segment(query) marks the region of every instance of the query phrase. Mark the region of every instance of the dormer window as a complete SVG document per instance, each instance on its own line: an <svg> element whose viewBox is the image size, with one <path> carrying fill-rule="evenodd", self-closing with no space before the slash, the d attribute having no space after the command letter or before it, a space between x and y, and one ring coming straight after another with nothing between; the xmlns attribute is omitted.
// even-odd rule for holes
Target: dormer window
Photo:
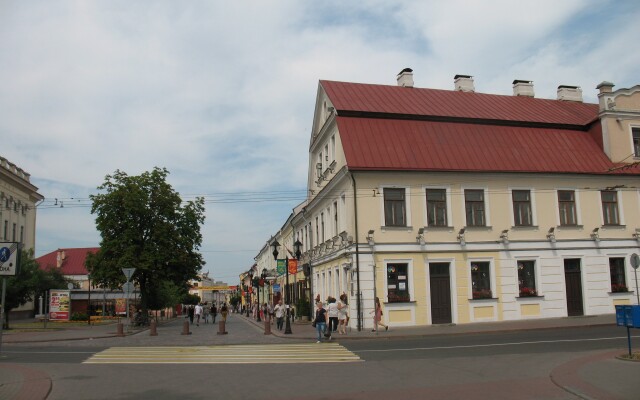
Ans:
<svg viewBox="0 0 640 400"><path fill-rule="evenodd" d="M640 128L634 128L632 129L633 147L634 155L636 158L640 158Z"/></svg>

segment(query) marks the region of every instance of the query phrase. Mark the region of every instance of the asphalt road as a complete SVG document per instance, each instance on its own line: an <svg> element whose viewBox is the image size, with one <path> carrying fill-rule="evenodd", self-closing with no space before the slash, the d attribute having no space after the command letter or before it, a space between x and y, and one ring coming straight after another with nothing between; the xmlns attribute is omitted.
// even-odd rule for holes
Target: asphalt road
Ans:
<svg viewBox="0 0 640 400"><path fill-rule="evenodd" d="M215 347L215 351L222 350L224 355L206 353L211 349L195 346L122 348L123 358L130 354L134 361L140 357L138 351L153 352L149 357L170 357L175 361L185 357L200 357L182 364L155 362L144 364L122 362L112 363L109 353L114 347L109 341L19 346L5 346L1 362L47 373L52 381L48 399L285 399L420 399L427 398L450 399L575 399L579 397L559 387L550 377L566 371L575 374L568 377L606 384L607 373L587 368L590 358L610 350L623 352L627 345L626 331L616 327L589 327L500 333L439 336L404 339L346 340L337 345L308 343L299 344L291 340L260 336L260 332L246 328L244 342ZM623 379L638 382L640 363L628 363ZM618 397L594 397L605 398L636 399L640 386L637 391L612 391ZM309 361L305 358L292 361L284 357L308 357L312 354L330 356L327 362ZM333 350L355 354L360 359L341 361L333 357ZM223 356L224 364L196 363ZM86 364L95 359L104 364ZM263 363L250 363L262 357Z"/></svg>

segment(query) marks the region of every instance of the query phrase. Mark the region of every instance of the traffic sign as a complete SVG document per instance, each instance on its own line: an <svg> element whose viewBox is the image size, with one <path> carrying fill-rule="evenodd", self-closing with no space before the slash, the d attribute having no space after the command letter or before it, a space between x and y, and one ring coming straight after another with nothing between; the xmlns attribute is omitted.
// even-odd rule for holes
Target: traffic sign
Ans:
<svg viewBox="0 0 640 400"><path fill-rule="evenodd" d="M134 284L131 282L127 282L122 285L122 287L123 291L127 294L129 294L133 292L134 290Z"/></svg>
<svg viewBox="0 0 640 400"><path fill-rule="evenodd" d="M17 259L19 244L16 242L0 242L0 276L15 276L17 273L17 268L18 266Z"/></svg>
<svg viewBox="0 0 640 400"><path fill-rule="evenodd" d="M122 268L122 271L126 277L128 282L131 278L136 269L137 268Z"/></svg>
<svg viewBox="0 0 640 400"><path fill-rule="evenodd" d="M638 269L638 268L640 265L640 257L637 253L633 253L630 260L631 264L634 269Z"/></svg>

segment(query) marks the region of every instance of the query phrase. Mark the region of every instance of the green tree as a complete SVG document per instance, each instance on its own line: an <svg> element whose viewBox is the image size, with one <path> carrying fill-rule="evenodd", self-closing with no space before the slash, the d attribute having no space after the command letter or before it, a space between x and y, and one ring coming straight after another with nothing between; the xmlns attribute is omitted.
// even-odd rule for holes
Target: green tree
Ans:
<svg viewBox="0 0 640 400"><path fill-rule="evenodd" d="M97 188L103 192L92 196L92 213L96 215L96 226L102 237L99 252L87 258L86 265L95 283L116 289L126 280L121 269L130 267L137 268L132 279L141 289L141 307L145 316L150 306L157 306L158 295L163 285L170 282L179 287L184 286L189 279L196 279L205 262L198 251L202 242L200 227L204 222L204 198L197 198L193 201L183 202L181 198L166 181L169 171L157 167L138 176L130 176L118 170L112 175L107 175L103 184Z"/></svg>
<svg viewBox="0 0 640 400"><path fill-rule="evenodd" d="M68 280L62 275L60 271L54 268L50 268L42 271L34 257L33 249L27 251L21 250L19 256L19 268L16 276L8 277L6 285L5 310L4 328L9 330L9 313L10 311L35 299L40 295L45 296L46 291L52 289L63 289L67 287Z"/></svg>

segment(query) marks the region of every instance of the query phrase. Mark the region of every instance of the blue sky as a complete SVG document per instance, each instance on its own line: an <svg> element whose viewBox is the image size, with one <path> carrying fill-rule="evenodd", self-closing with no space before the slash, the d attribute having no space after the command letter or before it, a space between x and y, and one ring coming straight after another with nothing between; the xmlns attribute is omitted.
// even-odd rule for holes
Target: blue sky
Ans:
<svg viewBox="0 0 640 400"><path fill-rule="evenodd" d="M581 85L586 101L596 102L596 85L605 80L615 83L617 88L639 85L640 45L640 4L636 1L591 1L587 0L539 1L491 1L239 1L139 2L121 1L8 1L0 2L0 119L1 155L31 174L33 182L47 199L38 209L36 256L64 247L94 247L100 243L87 197L117 168L133 176L158 166L170 169L169 181L185 200L201 194L208 199L202 251L213 277L235 284L238 274L248 268L262 246L277 231L306 191L307 154L318 80L323 79L394 85L397 72L411 66L416 86L452 90L454 74L473 74L477 92L511 94L513 79L534 80L536 97L555 98L558 84Z"/></svg>

